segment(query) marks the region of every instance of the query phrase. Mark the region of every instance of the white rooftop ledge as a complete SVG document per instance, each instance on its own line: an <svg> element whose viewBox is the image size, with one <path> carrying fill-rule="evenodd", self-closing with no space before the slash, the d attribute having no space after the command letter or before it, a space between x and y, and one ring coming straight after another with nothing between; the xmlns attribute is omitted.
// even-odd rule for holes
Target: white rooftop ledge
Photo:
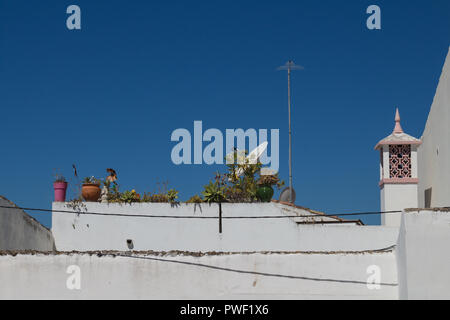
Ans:
<svg viewBox="0 0 450 320"><path fill-rule="evenodd" d="M284 251L345 251L376 250L391 246L397 241L398 228L391 228L360 226L355 223L335 224L297 224L303 221L338 221L334 218L325 217L317 211L273 202L269 203L235 204L223 203L223 233L219 235L218 204L185 204L173 205L165 203L105 204L99 203L85 203L88 212L97 214L85 214L53 212L52 230L55 240L56 250L61 251L129 250L146 251L144 250L167 251L175 250L199 252L208 252L212 251L227 252ZM313 215L318 218L296 218L250 219L256 216L274 217L279 216L305 216ZM70 211L66 203L53 203L53 211ZM229 217L240 217L243 219L226 219ZM195 216L203 219L187 218ZM167 218L174 215L178 218ZM144 217L150 215L159 217Z"/></svg>

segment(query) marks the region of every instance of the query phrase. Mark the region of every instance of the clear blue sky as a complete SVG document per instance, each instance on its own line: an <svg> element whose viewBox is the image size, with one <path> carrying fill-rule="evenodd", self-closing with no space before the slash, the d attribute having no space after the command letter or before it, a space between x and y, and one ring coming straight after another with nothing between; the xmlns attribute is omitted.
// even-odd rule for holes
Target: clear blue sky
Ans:
<svg viewBox="0 0 450 320"><path fill-rule="evenodd" d="M392 132L395 107L400 107L403 127L407 133L420 137L422 133L450 42L450 1L193 1L92 1L80 0L12 1L0 0L0 94L1 124L0 193L20 206L50 208L53 197L53 169L57 168L71 180L73 163L77 164L81 176L105 176L107 167L117 169L122 190L134 188L140 192L155 190L157 181L169 181L171 187L179 189L182 201L199 192L221 166L176 166L171 163L171 132L178 128L193 129L193 120L202 120L205 128L279 128L281 143L281 177L287 181L288 174L286 74L275 70L291 58L306 69L293 75L294 184L299 205L327 212L370 211L379 210L379 154L373 150L376 142ZM66 27L66 7L72 4L80 5L82 12L82 31L69 31ZM366 27L366 8L372 4L380 5L382 12L382 31L369 31ZM51 225L50 216L37 214L37 218L47 226ZM367 224L379 224L379 217L362 217Z"/></svg>

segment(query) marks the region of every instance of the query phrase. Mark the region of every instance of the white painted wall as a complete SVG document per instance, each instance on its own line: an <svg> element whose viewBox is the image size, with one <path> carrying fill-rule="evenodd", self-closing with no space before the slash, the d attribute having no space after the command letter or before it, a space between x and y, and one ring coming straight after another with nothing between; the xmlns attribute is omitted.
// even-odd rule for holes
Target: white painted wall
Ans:
<svg viewBox="0 0 450 320"><path fill-rule="evenodd" d="M191 262L242 270L333 280L337 281L324 281L277 278L258 275L244 274L165 262L118 257L81 254L0 256L0 299L237 299L398 299L398 289L394 252L366 254L260 254L207 255L200 257L173 255L158 258ZM368 277L367 268L372 265L379 265L381 272L381 282L392 286L382 285L380 290L369 290L366 284ZM81 290L69 290L66 286L66 281L70 275L65 272L70 265L79 265L81 272ZM346 283L350 280L363 283ZM143 256L152 258L156 256Z"/></svg>
<svg viewBox="0 0 450 320"><path fill-rule="evenodd" d="M450 261L450 252L448 248L450 243L450 210L444 211L414 211L408 212L403 215L398 244L397 249L397 258L399 282L399 295L401 299L450 299L450 275L449 271Z"/></svg>
<svg viewBox="0 0 450 320"><path fill-rule="evenodd" d="M419 148L418 160L419 164L419 207L425 207L425 190L432 188L431 207L450 207L450 101L450 50L449 52L440 79L422 138L423 143Z"/></svg>
<svg viewBox="0 0 450 320"><path fill-rule="evenodd" d="M433 211L408 211L403 213L400 233L394 232L397 228L373 227L333 227L303 226L299 229L299 247L331 248L333 244L340 252L301 252L211 253L203 254L172 252L165 253L149 252L134 253L134 257L146 259L116 256L131 254L126 252L88 253L83 252L43 254L39 253L11 255L0 252L0 299L201 299L425 299L450 299L450 255L448 248L450 241L450 210ZM387 236L390 242L395 239L396 246L394 251L380 252L342 252L351 241L355 243L354 248L372 243L378 236ZM268 277L260 275L238 273L164 261L149 260L149 258L196 263L218 267L249 271L304 277L309 279L292 279ZM65 272L72 264L81 268L81 290L70 290L65 286L69 275ZM381 273L381 290L369 290L365 283L369 280L368 266L378 266ZM276 242L276 235L268 233L266 237ZM244 244L242 251L248 249L248 244ZM184 239L173 244L190 240ZM355 230L365 231L356 234ZM382 230L379 234L375 230Z"/></svg>
<svg viewBox="0 0 450 320"><path fill-rule="evenodd" d="M218 233L218 219L179 219L82 215L53 212L52 230L57 251L128 250L126 239L133 240L135 250L148 250L165 251L176 250L198 252L220 251L226 252L281 251L334 251L371 250L389 247L396 243L399 228L387 228L371 226L333 225L299 225L294 221L306 219L245 219L223 220L223 235ZM126 214L141 215L218 217L218 205L204 205L182 204L174 208L170 204L142 203L130 205L86 203L88 211L109 214ZM223 216L258 216L311 215L311 212L276 203L264 204L223 204ZM62 203L53 203L53 210L70 210Z"/></svg>
<svg viewBox="0 0 450 320"><path fill-rule="evenodd" d="M408 208L418 208L418 198L417 194L418 186L414 183L409 184L385 184L381 189L381 211L401 211ZM381 217L381 223L383 226L396 227L400 227L401 221L401 213L392 213L390 214L383 214Z"/></svg>
<svg viewBox="0 0 450 320"><path fill-rule="evenodd" d="M5 250L28 250L51 251L53 250L54 244L52 235L50 231L22 210L16 209L0 208L0 251ZM15 207L14 203L1 196L0 197L0 206L11 207Z"/></svg>

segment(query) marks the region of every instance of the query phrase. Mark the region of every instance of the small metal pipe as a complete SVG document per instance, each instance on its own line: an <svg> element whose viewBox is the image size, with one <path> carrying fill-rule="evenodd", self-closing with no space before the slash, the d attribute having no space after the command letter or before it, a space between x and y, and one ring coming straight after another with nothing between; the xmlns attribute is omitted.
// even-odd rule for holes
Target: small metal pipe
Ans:
<svg viewBox="0 0 450 320"><path fill-rule="evenodd" d="M292 204L294 203L293 198L293 186L292 167L292 140L291 119L291 96L290 83L291 69L290 64L291 66L292 61L289 61L288 74L288 104L289 124L289 179L290 197L290 201Z"/></svg>
<svg viewBox="0 0 450 320"><path fill-rule="evenodd" d="M218 203L219 207L219 234L222 234L222 207L221 202Z"/></svg>

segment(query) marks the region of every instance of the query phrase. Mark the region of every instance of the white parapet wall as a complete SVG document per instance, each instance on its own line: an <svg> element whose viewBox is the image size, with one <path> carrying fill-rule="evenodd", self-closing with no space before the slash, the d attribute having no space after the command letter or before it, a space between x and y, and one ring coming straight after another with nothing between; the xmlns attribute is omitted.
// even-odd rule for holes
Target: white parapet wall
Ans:
<svg viewBox="0 0 450 320"><path fill-rule="evenodd" d="M5 198L0 195L0 251L11 250L28 250L51 251L54 249L54 243L51 231L44 227L37 221L22 210L17 208L14 203Z"/></svg>
<svg viewBox="0 0 450 320"><path fill-rule="evenodd" d="M175 206L161 203L138 203L130 205L91 203L86 203L86 212L95 214L73 213L57 212L71 210L65 203L54 203L52 229L58 251L130 250L128 240L132 240L132 250L138 250L208 252L212 251L225 252L286 251L332 251L377 250L395 245L398 235L398 228L344 224L322 224L306 225L296 223L308 220L304 218L274 218L281 216L297 216L312 215L313 211L289 206L277 203L251 204L223 204L223 233L219 235L218 204L208 205L180 204ZM336 220L318 215L316 220ZM273 217L273 218L252 219L256 216ZM230 217L240 217L243 219L226 219ZM202 219L191 219L192 215ZM159 216L159 217L145 217L146 215ZM166 218L174 215L178 218Z"/></svg>
<svg viewBox="0 0 450 320"><path fill-rule="evenodd" d="M186 253L152 254L136 254L130 257L123 253L105 255L98 253L65 253L49 255L39 254L0 255L0 299L398 299L398 287L395 263L395 254L391 251L366 253L298 253L212 254L198 255ZM379 269L380 288L366 285L371 280L374 265Z"/></svg>
<svg viewBox="0 0 450 320"><path fill-rule="evenodd" d="M407 211L403 214L398 243L396 251L398 267L400 295L400 299L450 299L450 275L449 271L450 261L450 209L426 209L422 210L412 209Z"/></svg>
<svg viewBox="0 0 450 320"><path fill-rule="evenodd" d="M0 252L0 299L392 299L450 299L450 277L447 269L450 264L450 209L438 209L428 210L410 209L401 214L401 229L381 227L308 225L297 224L302 218L275 219L267 224L250 219L235 219L224 223L224 235L217 235L217 219L205 219L204 225L197 227L194 219L165 219L158 222L140 217L136 220L126 216L60 214L57 225L56 242L70 246L74 242L69 252L44 253L35 251L19 252ZM260 205L258 215L267 215L275 209L291 214L299 209L272 204ZM173 214L169 207L149 205L143 207L141 212ZM249 206L224 207L224 215L242 215ZM123 249L125 237L133 237L136 247L132 250ZM101 246L122 247L117 251L99 251ZM212 211L202 208L202 214L213 215ZM90 212L106 207L98 204L96 208L89 208ZM86 230L79 227L84 224L89 224ZM163 231L175 227L175 232ZM60 228L68 223L71 228ZM118 210L114 204L109 209ZM195 250L181 250L185 247ZM53 208L63 208L59 204ZM96 248L88 252L90 246ZM160 248L170 247L169 251ZM140 210L131 210L135 214Z"/></svg>

